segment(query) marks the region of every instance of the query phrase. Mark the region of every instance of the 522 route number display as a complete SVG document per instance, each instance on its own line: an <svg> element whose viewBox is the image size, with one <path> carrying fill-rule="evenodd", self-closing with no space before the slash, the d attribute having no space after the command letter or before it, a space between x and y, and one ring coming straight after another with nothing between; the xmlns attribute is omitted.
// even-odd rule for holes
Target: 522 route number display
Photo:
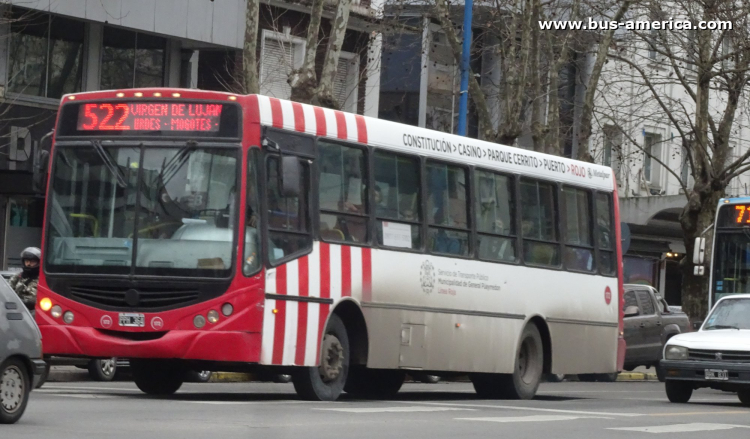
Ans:
<svg viewBox="0 0 750 439"><path fill-rule="evenodd" d="M78 131L131 131L152 132L156 131L205 132L218 132L220 128L220 122L223 104L195 103L155 103L99 102L82 104L79 109L77 127Z"/></svg>

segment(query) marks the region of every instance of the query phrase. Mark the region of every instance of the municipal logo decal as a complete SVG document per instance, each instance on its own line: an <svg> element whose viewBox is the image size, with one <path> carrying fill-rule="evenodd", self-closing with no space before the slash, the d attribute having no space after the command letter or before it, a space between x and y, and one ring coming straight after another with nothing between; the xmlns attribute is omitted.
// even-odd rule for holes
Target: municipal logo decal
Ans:
<svg viewBox="0 0 750 439"><path fill-rule="evenodd" d="M423 291L428 294L433 292L435 287L436 279L435 269L430 261L424 261L421 266L420 273L420 278L421 286Z"/></svg>

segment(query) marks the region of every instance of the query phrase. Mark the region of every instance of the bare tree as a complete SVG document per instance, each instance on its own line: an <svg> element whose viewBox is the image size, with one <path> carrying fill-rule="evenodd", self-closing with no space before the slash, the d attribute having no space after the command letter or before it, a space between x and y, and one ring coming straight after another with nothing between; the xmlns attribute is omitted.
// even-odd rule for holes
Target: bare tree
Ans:
<svg viewBox="0 0 750 439"><path fill-rule="evenodd" d="M731 23L731 29L670 29L632 30L618 42L619 49L609 57L615 61L610 69L608 83L601 95L605 104L594 110L594 115L624 122L621 126L637 126L636 120L667 124L676 134L676 148L689 170L688 178L664 155L656 154L651 146L637 140L632 130L620 128L628 139L625 160L632 162L649 160L658 164L677 181L686 197L686 202L679 219L687 254L692 255L695 238L711 227L720 197L725 195L729 182L749 170L750 149L741 144L741 132L749 129L747 84L750 79L750 36L748 19L750 4L731 0L677 0L668 4L657 2L644 3L638 10L641 20L658 21L671 17L692 27L702 23ZM682 262L682 305L691 318L701 320L708 313L707 278L693 275L692 265L686 257ZM622 103L621 90L629 88L629 105ZM708 234L707 254L710 253L712 237ZM663 144L671 144L665 138Z"/></svg>

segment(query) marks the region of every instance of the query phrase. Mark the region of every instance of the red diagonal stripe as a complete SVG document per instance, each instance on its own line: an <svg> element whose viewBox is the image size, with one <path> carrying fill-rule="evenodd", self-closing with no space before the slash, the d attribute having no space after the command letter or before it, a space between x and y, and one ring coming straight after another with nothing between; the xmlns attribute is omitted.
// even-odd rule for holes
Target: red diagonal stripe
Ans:
<svg viewBox="0 0 750 439"><path fill-rule="evenodd" d="M285 331L286 305L286 300L277 300L275 303L275 308L278 312L275 314L274 345L272 359L272 364L282 364L283 360ZM286 265L282 265L277 268L276 275L276 293L282 295L287 295L287 282L286 273L287 275Z"/></svg>
<svg viewBox="0 0 750 439"><path fill-rule="evenodd" d="M303 108L301 104L297 102L292 103L294 118L295 130L299 132L305 132L305 120Z"/></svg>
<svg viewBox="0 0 750 439"><path fill-rule="evenodd" d="M356 124L357 128L358 136L358 142L365 144L368 142L367 128L366 121L364 117L360 115L355 115Z"/></svg>
<svg viewBox="0 0 750 439"><path fill-rule="evenodd" d="M314 112L316 120L316 134L319 136L323 136L327 135L327 128L325 114L322 108L318 107L314 107Z"/></svg>
<svg viewBox="0 0 750 439"><path fill-rule="evenodd" d="M339 139L347 140L347 127L344 113L338 111L334 111L337 127L337 135Z"/></svg>
<svg viewBox="0 0 750 439"><path fill-rule="evenodd" d="M320 298L330 298L330 245L326 243L321 242L319 246L320 256ZM329 304L321 304L319 308L319 320L318 337L316 359L316 364L319 364L320 360L320 348L327 318L329 310Z"/></svg>
<svg viewBox="0 0 750 439"><path fill-rule="evenodd" d="M362 248L362 259L363 287L362 298L363 302L370 302L372 298L372 271L371 252L371 248Z"/></svg>
<svg viewBox="0 0 750 439"><path fill-rule="evenodd" d="M341 269L342 275L342 297L350 297L351 295L351 247L347 246L341 246L341 261L342 265Z"/></svg>
<svg viewBox="0 0 750 439"><path fill-rule="evenodd" d="M269 98L271 106L272 112L272 122L274 127L279 128L283 128L283 114L280 101L278 98Z"/></svg>
<svg viewBox="0 0 750 439"><path fill-rule="evenodd" d="M304 302L299 302L298 308L297 336L295 362L296 365L304 365L305 352L306 348L307 327L308 319L308 303ZM309 286L308 282L309 276L309 257L305 256L299 260L299 296L309 296Z"/></svg>

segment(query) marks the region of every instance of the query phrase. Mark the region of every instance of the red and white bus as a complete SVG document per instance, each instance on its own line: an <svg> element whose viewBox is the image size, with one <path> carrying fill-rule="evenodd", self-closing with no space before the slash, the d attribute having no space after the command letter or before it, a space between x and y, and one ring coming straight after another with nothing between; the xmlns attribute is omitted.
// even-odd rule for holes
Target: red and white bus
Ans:
<svg viewBox="0 0 750 439"><path fill-rule="evenodd" d="M38 292L37 318L47 355L130 358L136 385L149 394L172 394L182 385L180 370L247 370L290 374L302 398L334 401L343 391L362 396L387 396L398 391L408 371L443 375L468 374L480 395L533 398L543 373L611 374L621 369L623 360L621 255L616 183L609 168L410 126L262 96L173 89L132 89L65 95L59 111L48 187L42 270Z"/></svg>

